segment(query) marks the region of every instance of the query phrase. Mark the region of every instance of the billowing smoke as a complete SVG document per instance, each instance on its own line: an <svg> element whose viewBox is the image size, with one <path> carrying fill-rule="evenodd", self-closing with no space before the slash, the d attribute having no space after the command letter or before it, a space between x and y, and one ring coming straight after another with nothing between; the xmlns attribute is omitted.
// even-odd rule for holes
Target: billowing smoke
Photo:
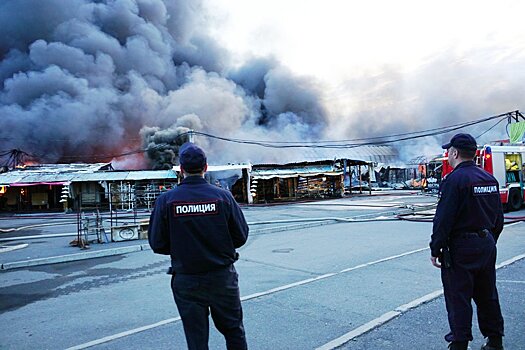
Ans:
<svg viewBox="0 0 525 350"><path fill-rule="evenodd" d="M193 129L200 129L202 126L199 119L196 115L192 114L178 118L177 124L171 127L162 129L158 127L143 127L140 132L141 136L144 141L144 146L146 150L147 157L151 160L153 169L170 169L174 161L178 159L178 151L181 145L190 140L188 132ZM179 125L186 125L189 127L183 126Z"/></svg>
<svg viewBox="0 0 525 350"><path fill-rule="evenodd" d="M186 139L183 135L190 129L228 138L285 141L362 138L425 129L475 119L521 108L515 104L524 100L523 51L505 52L498 50L475 51L458 54L452 49L409 72L387 67L380 74L363 71L361 76L348 81L337 93L337 99L326 96L323 87L313 79L296 76L274 58L254 58L234 67L229 53L208 32L205 3L195 0L24 0L2 0L0 4L0 117L0 151L19 148L41 162L111 161L126 168L165 168L177 162L178 148ZM206 149L211 164L234 162L281 162L297 160L293 155L294 150L264 149L197 136L196 141ZM430 154L450 134L417 143L404 143L406 158L420 154L425 144ZM497 128L483 136L484 140L500 137L502 128ZM485 124L469 131L476 135L491 126Z"/></svg>
<svg viewBox="0 0 525 350"><path fill-rule="evenodd" d="M417 131L458 124L517 110L524 111L525 91L522 87L525 73L521 68L525 63L524 51L502 52L499 47L491 46L484 49L474 49L459 54L453 47L430 59L424 64L409 71L404 71L397 67L385 67L380 75L365 72L360 76L348 81L340 88L344 95L335 108L348 116L339 128L327 128L328 138L336 139L352 137L372 137ZM441 150L440 145L446 143L452 135L458 132L469 132L476 138L480 145L496 140L508 139L506 128L506 120L498 124L498 119L448 133L409 141L394 143L404 162L423 155L430 157L437 155ZM335 119L328 123L335 126Z"/></svg>
<svg viewBox="0 0 525 350"><path fill-rule="evenodd" d="M129 156L118 157L122 154L133 154L134 167L166 168L176 161L178 146L186 139L178 136L190 129L225 137L238 137L270 139L311 138L322 134L326 124L326 112L320 101L318 87L311 80L295 77L272 59L256 59L235 70L230 69L229 56L206 32L205 11L202 4L193 0L115 0L99 1L77 0L24 1L8 0L0 2L0 78L0 113L2 120L0 131L0 150L19 148L41 162L108 161L124 161L129 168ZM272 153L252 152L247 155L242 147L208 139L199 139L199 143L208 147L209 157L214 163L271 160ZM134 152L145 147L146 157ZM280 134L286 128L289 134Z"/></svg>

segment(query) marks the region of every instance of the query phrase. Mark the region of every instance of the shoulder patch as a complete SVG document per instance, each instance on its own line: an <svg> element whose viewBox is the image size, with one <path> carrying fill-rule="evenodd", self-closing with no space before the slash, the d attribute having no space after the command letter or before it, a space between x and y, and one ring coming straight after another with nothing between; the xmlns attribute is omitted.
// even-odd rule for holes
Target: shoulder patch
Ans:
<svg viewBox="0 0 525 350"><path fill-rule="evenodd" d="M474 196L487 195L493 194L495 193L499 193L498 186L495 184L488 184L490 185L484 184L480 184L478 185L472 185L472 192Z"/></svg>
<svg viewBox="0 0 525 350"><path fill-rule="evenodd" d="M189 203L183 203L179 202L173 203L173 214L175 217L180 216L209 215L214 215L218 214L218 201L205 201L207 202Z"/></svg>

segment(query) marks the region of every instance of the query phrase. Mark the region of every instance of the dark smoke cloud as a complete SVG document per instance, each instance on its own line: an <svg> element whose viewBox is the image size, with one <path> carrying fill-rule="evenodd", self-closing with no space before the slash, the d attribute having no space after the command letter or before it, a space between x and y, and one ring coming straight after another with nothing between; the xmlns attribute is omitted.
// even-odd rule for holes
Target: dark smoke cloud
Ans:
<svg viewBox="0 0 525 350"><path fill-rule="evenodd" d="M4 58L9 51L16 49L25 52L30 44L39 39L50 39L57 26L71 18L81 15L79 9L84 5L84 1L80 0L72 0L67 2L67 7L63 0L48 0L44 1L26 0L7 0L0 3L0 23L2 23L2 29L0 32L0 58Z"/></svg>
<svg viewBox="0 0 525 350"><path fill-rule="evenodd" d="M278 62L272 58L254 58L239 68L231 71L228 76L234 81L252 94L262 99L264 96L266 88L265 77L270 70L278 67Z"/></svg>
<svg viewBox="0 0 525 350"><path fill-rule="evenodd" d="M206 10L201 1L185 0L113 0L99 1L77 0L5 0L0 3L0 78L0 113L3 122L0 131L0 150L20 148L42 162L107 161L119 154L146 147L146 161L134 157L135 167L166 168L177 161L177 150L182 138L176 137L189 128L221 136L272 139L309 138L321 134L327 123L327 114L319 99L319 88L310 80L294 76L272 59L255 59L238 70L231 69L229 54L207 33ZM246 153L242 147L200 138L199 143L207 148L211 162L269 161L273 153L253 152Z"/></svg>
<svg viewBox="0 0 525 350"><path fill-rule="evenodd" d="M364 71L341 87L338 98L329 100L321 86L313 79L295 76L273 57L249 59L239 67L232 67L232 58L209 33L206 8L202 1L190 0L2 0L0 4L0 116L0 151L18 148L33 155L39 162L114 161L116 166L165 168L176 162L181 133L191 129L224 137L279 141L360 138L426 129L462 122L521 108L518 104L525 100L523 60L523 51L493 46L461 53L452 47L420 66L408 71L386 66L381 73ZM196 141L208 151L210 164L245 161L274 163L298 160L302 151L283 151L227 143L197 136ZM439 145L451 136L444 136L401 144L406 159L416 155L439 152ZM502 125L483 136L479 142L503 138ZM477 136L490 127L491 123L465 130ZM145 148L146 154L121 158L113 156Z"/></svg>
<svg viewBox="0 0 525 350"><path fill-rule="evenodd" d="M140 130L140 134L143 140L147 158L149 159L153 169L170 169L174 163L178 161L179 152L179 147L190 140L188 133L191 130L200 130L202 125L198 116L194 114L189 114L178 118L176 125L167 128L153 127L144 127Z"/></svg>
<svg viewBox="0 0 525 350"><path fill-rule="evenodd" d="M191 129L183 127L176 127L164 129L160 129L159 127L144 127L140 133L144 140L146 149L147 149L146 156L152 161L154 170L161 169L170 169L173 163L178 157L178 150L183 143L189 141L188 137L184 135Z"/></svg>
<svg viewBox="0 0 525 350"><path fill-rule="evenodd" d="M270 116L271 122L273 118L282 119L292 119L297 122L301 122L312 126L312 132L318 137L324 130L327 113L318 98L321 94L321 89L314 85L312 81L306 78L293 77L285 68L278 68L270 71L265 75L265 82L266 88L263 102Z"/></svg>

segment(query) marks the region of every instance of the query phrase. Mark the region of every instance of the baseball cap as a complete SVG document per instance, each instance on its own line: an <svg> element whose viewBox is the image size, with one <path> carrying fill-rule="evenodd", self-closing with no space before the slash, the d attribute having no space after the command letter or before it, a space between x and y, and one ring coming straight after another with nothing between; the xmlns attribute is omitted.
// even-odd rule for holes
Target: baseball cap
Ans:
<svg viewBox="0 0 525 350"><path fill-rule="evenodd" d="M442 149L447 149L451 147L458 149L472 150L476 150L477 149L477 145L476 141L472 135L464 133L458 133L451 138L450 142L442 145Z"/></svg>
<svg viewBox="0 0 525 350"><path fill-rule="evenodd" d="M204 151L199 147L193 143L187 142L180 147L179 152L179 162L185 171L192 173L200 172L204 169L207 163L207 159Z"/></svg>

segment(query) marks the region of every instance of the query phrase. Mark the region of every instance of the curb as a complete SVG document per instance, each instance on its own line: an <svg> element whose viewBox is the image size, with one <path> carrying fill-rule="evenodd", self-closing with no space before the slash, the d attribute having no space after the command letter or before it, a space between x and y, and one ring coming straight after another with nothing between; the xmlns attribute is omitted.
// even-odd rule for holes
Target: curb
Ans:
<svg viewBox="0 0 525 350"><path fill-rule="evenodd" d="M392 310L387 312L373 320L372 320L325 344L316 348L316 350L334 350L340 348L354 339L379 327L389 322L395 318L419 306L435 300L443 295L443 288L437 290L405 304L399 306ZM525 254L521 254L504 261L496 265L496 269L504 268L515 263L516 262L525 259Z"/></svg>

